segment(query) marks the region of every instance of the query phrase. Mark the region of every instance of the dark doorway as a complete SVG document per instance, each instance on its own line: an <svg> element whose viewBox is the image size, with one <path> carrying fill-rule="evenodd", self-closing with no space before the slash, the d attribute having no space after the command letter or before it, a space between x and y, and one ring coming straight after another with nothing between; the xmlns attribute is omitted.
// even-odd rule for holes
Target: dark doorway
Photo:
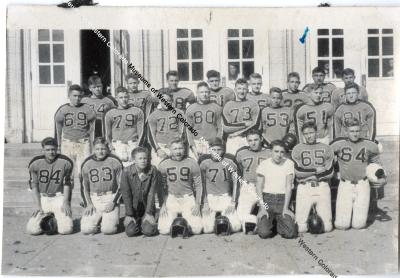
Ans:
<svg viewBox="0 0 400 278"><path fill-rule="evenodd" d="M109 90L111 83L111 75L110 54L110 50L106 43L110 41L110 30L97 30L96 33L92 30L80 30L81 48L81 68L82 70L81 75L82 85L85 91L86 96L89 93L87 81L91 75L96 74L100 76L102 80L103 86L103 93L106 95L110 93Z"/></svg>

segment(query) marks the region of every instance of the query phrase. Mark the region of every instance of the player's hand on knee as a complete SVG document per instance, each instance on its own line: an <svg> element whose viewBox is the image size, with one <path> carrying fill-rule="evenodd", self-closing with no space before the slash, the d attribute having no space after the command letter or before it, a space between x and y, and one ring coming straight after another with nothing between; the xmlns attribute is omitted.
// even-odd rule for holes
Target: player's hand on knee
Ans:
<svg viewBox="0 0 400 278"><path fill-rule="evenodd" d="M204 203L203 206L202 210L202 214L205 216L209 215L211 212L210 208L208 203Z"/></svg>
<svg viewBox="0 0 400 278"><path fill-rule="evenodd" d="M64 214L65 213L66 216L72 216L71 206L70 206L69 202L63 202L63 205L61 206L61 210Z"/></svg>
<svg viewBox="0 0 400 278"><path fill-rule="evenodd" d="M374 188L379 188L387 184L387 182L386 178L381 178L376 181L378 182L371 182L371 186Z"/></svg>
<svg viewBox="0 0 400 278"><path fill-rule="evenodd" d="M130 223L133 221L135 224L136 222L136 221L134 217L129 216L125 216L124 222L124 226L127 227L129 224Z"/></svg>
<svg viewBox="0 0 400 278"><path fill-rule="evenodd" d="M293 220L295 217L294 213L287 208L285 208L284 210L283 208L282 216L284 217L286 215L290 216Z"/></svg>
<svg viewBox="0 0 400 278"><path fill-rule="evenodd" d="M90 216L94 214L96 210L94 206L92 205L88 205L85 210L84 213L85 216Z"/></svg>
<svg viewBox="0 0 400 278"><path fill-rule="evenodd" d="M197 216L201 215L200 214L200 206L199 204L195 204L195 205L192 209L192 215Z"/></svg>
<svg viewBox="0 0 400 278"><path fill-rule="evenodd" d="M105 212L108 213L114 210L115 206L115 203L113 202L108 203L105 207Z"/></svg>
<svg viewBox="0 0 400 278"><path fill-rule="evenodd" d="M151 224L155 224L155 220L154 216L150 215L151 214L146 213L144 217L142 222L145 222L146 221L150 223Z"/></svg>

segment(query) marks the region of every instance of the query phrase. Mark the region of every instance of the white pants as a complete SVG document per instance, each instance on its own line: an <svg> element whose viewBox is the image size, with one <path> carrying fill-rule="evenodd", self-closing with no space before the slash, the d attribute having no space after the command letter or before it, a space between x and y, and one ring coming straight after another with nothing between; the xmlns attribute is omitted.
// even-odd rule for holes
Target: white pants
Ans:
<svg viewBox="0 0 400 278"><path fill-rule="evenodd" d="M311 182L307 182L304 184L299 184L297 189L296 202L296 212L295 216L297 224L298 224L299 232L306 232L308 227L307 226L307 222L309 214L313 204L316 204L316 209L318 214L322 219L324 224L325 232L328 232L332 230L332 222L331 199L331 193L329 185L327 182L319 182L319 186L313 187L311 186Z"/></svg>
<svg viewBox="0 0 400 278"><path fill-rule="evenodd" d="M120 141L114 140L112 142L112 147L113 145L115 155L120 158L122 162L124 167L126 167L132 164L133 163L132 161L131 152L137 147L139 142L128 141L128 143L124 143Z"/></svg>
<svg viewBox="0 0 400 278"><path fill-rule="evenodd" d="M93 234L97 233L99 223L101 220L101 232L105 234L115 234L117 231L117 227L119 223L119 211L120 209L118 205L115 206L114 210L108 213L104 212L106 206L114 200L115 194L109 194L98 196L95 194L91 194L91 199L96 210L92 215L87 216L83 215L81 219L81 231L85 234Z"/></svg>
<svg viewBox="0 0 400 278"><path fill-rule="evenodd" d="M214 230L215 218L216 212L221 212L221 215L225 216L228 218L231 225L231 231L236 232L240 231L241 227L241 223L237 215L236 211L231 214L225 214L225 209L231 205L232 197L227 194L220 195L216 195L208 194L207 198L208 200L210 210L210 214L206 216L204 214L202 218L203 226L203 233L212 233Z"/></svg>
<svg viewBox="0 0 400 278"><path fill-rule="evenodd" d="M64 212L61 211L62 203L63 205L64 198L63 194L57 193L56 197L48 197L40 196L42 209L44 213L54 213L57 223L57 227L58 233L63 234L69 234L73 232L73 222L72 217L66 216ZM31 217L27 224L27 232L32 235L37 235L42 233L40 226L40 221L46 216L43 214L39 214L35 217Z"/></svg>
<svg viewBox="0 0 400 278"><path fill-rule="evenodd" d="M191 228L192 234L200 234L202 230L202 220L201 216L193 216L192 211L195 205L195 199L193 195L185 195L182 197L177 197L171 194L168 194L166 204L167 216L160 216L158 222L158 227L160 234L170 234L170 228L172 223L179 213L181 213L183 218L185 218Z"/></svg>
<svg viewBox="0 0 400 278"><path fill-rule="evenodd" d="M65 155L71 159L74 163L74 180L78 178L79 178L80 173L81 169L81 166L85 159L91 155L91 148L90 144L89 139L82 139L78 142L74 142L67 139L63 138L61 142L61 153Z"/></svg>
<svg viewBox="0 0 400 278"><path fill-rule="evenodd" d="M226 146L226 153L231 153L229 154L235 155L238 149L245 146L249 146L245 137L238 136L234 136L234 137L229 136L227 139Z"/></svg>
<svg viewBox="0 0 400 278"><path fill-rule="evenodd" d="M245 231L244 226L247 219L251 219L251 212L255 206L259 201L260 198L257 194L255 184L251 183L244 182L240 188L240 194L238 199L237 214L242 225L243 229L243 231Z"/></svg>
<svg viewBox="0 0 400 278"><path fill-rule="evenodd" d="M341 229L346 229L352 227L357 229L364 228L366 225L368 214L370 198L370 186L368 180L359 180L356 185L349 181L345 181L341 180L338 189L336 205L336 215L335 224L336 228Z"/></svg>
<svg viewBox="0 0 400 278"><path fill-rule="evenodd" d="M152 149L151 154L151 160L152 160L151 164L157 166L158 166L163 159L162 158L158 156L156 150ZM169 156L170 156L170 151L166 144L164 144L158 143L159 147Z"/></svg>

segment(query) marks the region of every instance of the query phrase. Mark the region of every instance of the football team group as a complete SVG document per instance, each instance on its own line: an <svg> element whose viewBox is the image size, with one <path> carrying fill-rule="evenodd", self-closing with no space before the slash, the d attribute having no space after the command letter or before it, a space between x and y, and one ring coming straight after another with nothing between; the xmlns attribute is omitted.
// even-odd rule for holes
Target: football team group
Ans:
<svg viewBox="0 0 400 278"><path fill-rule="evenodd" d="M294 71L287 76L287 89L272 87L268 93L262 92L262 76L255 72L248 79L238 78L233 89L220 86L220 73L214 70L207 71L207 82L198 82L196 93L178 86L179 78L177 71L169 71L166 75L168 86L152 93L145 90L140 90L138 77L130 73L125 79L125 87L116 87L115 98L105 95L101 78L95 74L88 79L88 87L91 94L85 97L80 85L71 85L68 92L69 103L62 105L55 114L55 138L48 137L42 140L43 155L34 157L29 165L30 180L29 185L34 197L35 210L27 225L27 232L32 235L51 233L69 234L74 231L71 207L72 191L80 190L84 209L80 219L80 231L85 234L115 234L124 227L127 236L169 234L174 237L206 233L225 235L240 231L266 238L279 234L285 238L294 238L307 231L318 233L329 232L333 229L365 228L370 217L376 217L377 203L387 179L379 158L383 146L375 140L376 113L365 88L356 84L354 70L347 68L342 71L343 89L325 81L325 70L317 67L312 72L313 83L307 84L300 90L300 75ZM123 224L119 225L121 202L125 212Z"/></svg>

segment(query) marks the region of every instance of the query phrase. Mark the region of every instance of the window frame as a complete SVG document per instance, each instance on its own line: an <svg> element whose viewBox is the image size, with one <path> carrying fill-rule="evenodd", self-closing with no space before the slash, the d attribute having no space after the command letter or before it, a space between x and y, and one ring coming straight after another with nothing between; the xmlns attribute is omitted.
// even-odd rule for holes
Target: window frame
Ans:
<svg viewBox="0 0 400 278"><path fill-rule="evenodd" d="M394 60L395 48L394 43L395 45L395 29L393 28L368 28L366 31L366 78L370 80L394 80L395 76L396 75L390 76L384 77L382 73L383 73L383 59L387 58L391 59L390 58ZM391 55L382 55L383 48L382 47L382 38L385 37L391 37L393 40L393 54ZM379 76L370 77L369 74L369 69L368 62L369 64L369 59L378 59L379 63ZM369 55L368 52L369 45L368 44L368 39L371 38L378 38L378 48L379 55ZM378 30L378 34L369 34L368 31L370 29L376 29ZM383 29L391 29L393 33L387 34L383 34ZM393 65L393 72L395 67Z"/></svg>

